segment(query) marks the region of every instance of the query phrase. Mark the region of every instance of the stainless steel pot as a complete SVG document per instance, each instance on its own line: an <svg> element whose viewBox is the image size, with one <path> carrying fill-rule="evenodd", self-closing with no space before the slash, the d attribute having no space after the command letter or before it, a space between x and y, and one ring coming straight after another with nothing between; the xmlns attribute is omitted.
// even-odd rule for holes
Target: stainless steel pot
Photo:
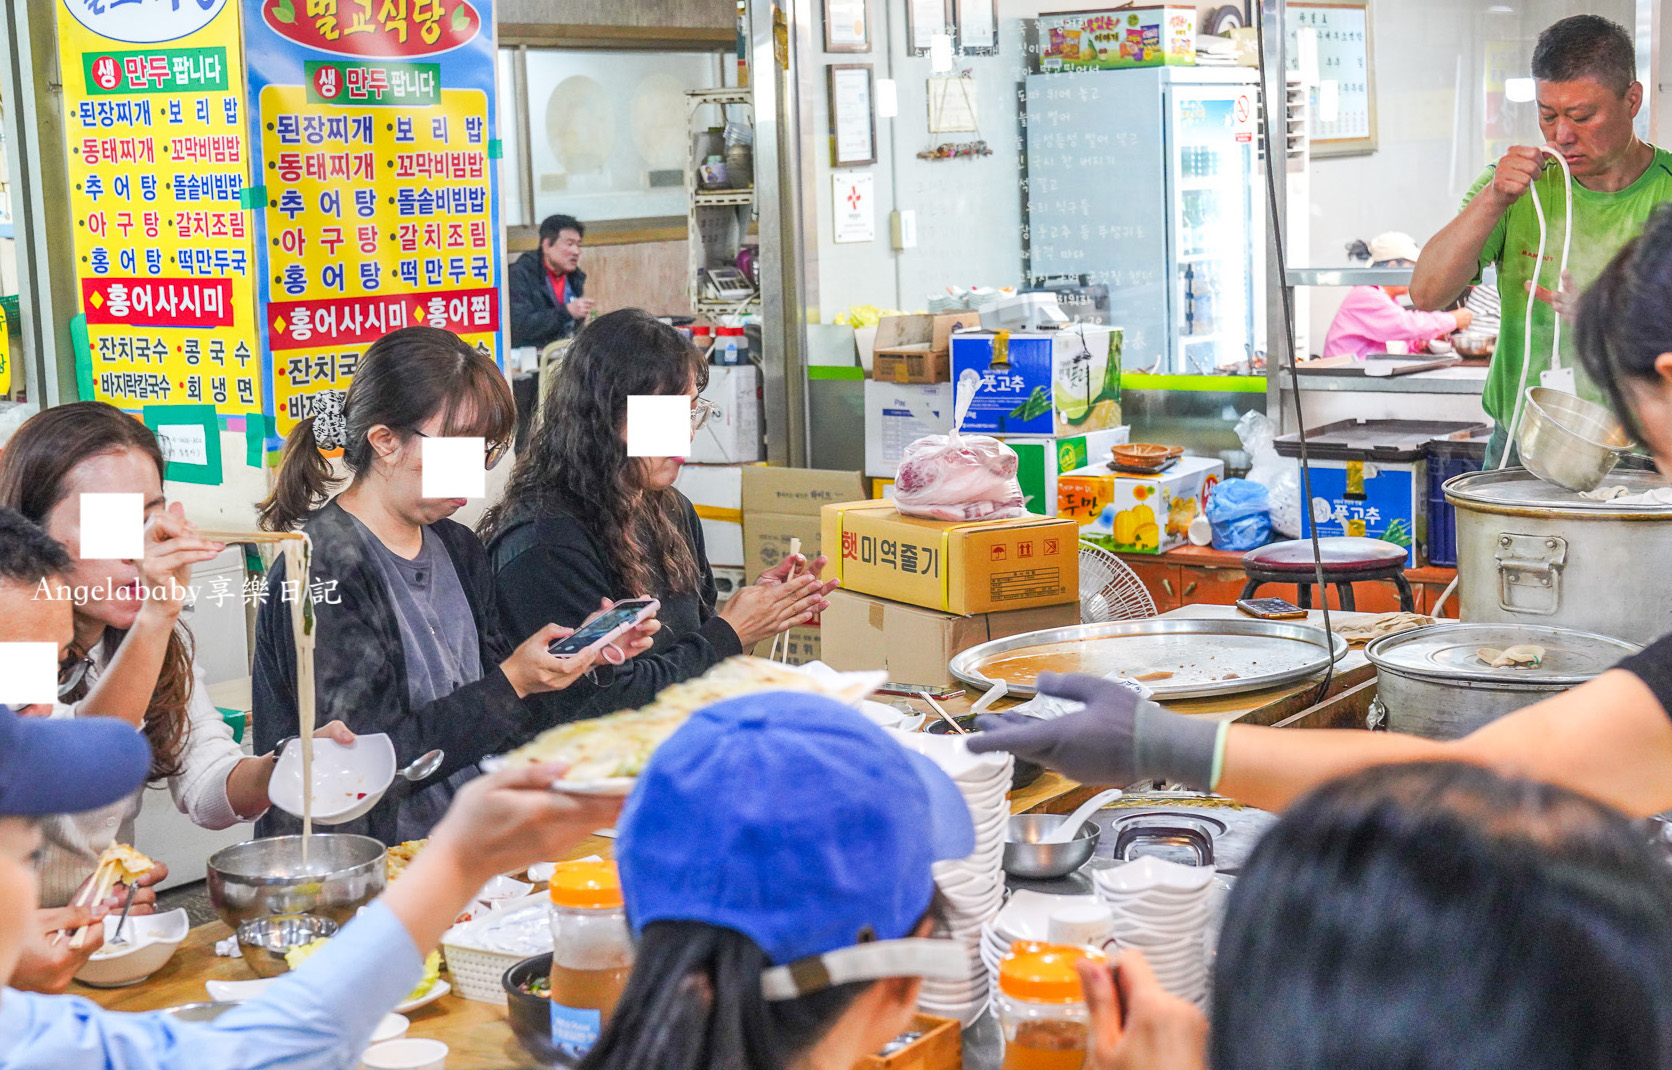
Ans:
<svg viewBox="0 0 1672 1070"><path fill-rule="evenodd" d="M1600 486L1632 443L1608 408L1561 391L1540 386L1527 389L1517 441L1521 461L1539 478L1573 491L1588 491Z"/></svg>
<svg viewBox="0 0 1672 1070"><path fill-rule="evenodd" d="M1640 647L1611 637L1550 627L1503 624L1456 623L1435 625L1379 638L1366 646L1366 655L1378 670L1378 695L1371 712L1372 726L1384 718L1390 730L1437 739L1457 739L1500 717L1590 680ZM1483 648L1501 649L1529 643L1546 648L1542 664L1535 668L1492 668L1477 653Z"/></svg>
<svg viewBox="0 0 1672 1070"><path fill-rule="evenodd" d="M346 925L363 906L381 894L386 884L385 846L371 837L348 834L314 834L308 845L308 865L302 866L302 837L293 835L252 840L224 848L209 858L206 873L209 898L222 921L235 930L245 921L275 915L312 914Z"/></svg>
<svg viewBox="0 0 1672 1070"><path fill-rule="evenodd" d="M1624 506L1588 502L1519 468L1462 475L1445 482L1444 491L1456 514L1460 617L1466 621L1545 625L1612 636L1643 645L1672 630L1672 532L1672 507ZM1623 485L1635 494L1667 485L1657 474L1620 470L1611 474L1607 483Z"/></svg>

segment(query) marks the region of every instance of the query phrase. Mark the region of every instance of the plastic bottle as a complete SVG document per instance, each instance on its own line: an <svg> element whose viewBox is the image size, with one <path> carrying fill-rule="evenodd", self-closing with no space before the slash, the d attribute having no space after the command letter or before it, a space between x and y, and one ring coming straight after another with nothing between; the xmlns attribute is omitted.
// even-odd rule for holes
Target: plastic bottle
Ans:
<svg viewBox="0 0 1672 1070"><path fill-rule="evenodd" d="M739 327L719 327L711 354L711 363L722 365L740 365L747 362L746 345L743 328Z"/></svg>
<svg viewBox="0 0 1672 1070"><path fill-rule="evenodd" d="M554 943L550 998L553 1047L558 1051L557 1065L573 1067L578 1064L598 1038L626 985L633 961L633 947L624 909L618 872L613 862L578 861L558 864L550 880L550 921Z"/></svg>
<svg viewBox="0 0 1672 1070"><path fill-rule="evenodd" d="M1089 1016L1076 964L1083 957L1107 963L1106 955L1093 948L1041 943L1021 942L1014 945L1011 952L999 965L997 1006L1005 1044L1002 1070L1079 1070L1085 1061Z"/></svg>

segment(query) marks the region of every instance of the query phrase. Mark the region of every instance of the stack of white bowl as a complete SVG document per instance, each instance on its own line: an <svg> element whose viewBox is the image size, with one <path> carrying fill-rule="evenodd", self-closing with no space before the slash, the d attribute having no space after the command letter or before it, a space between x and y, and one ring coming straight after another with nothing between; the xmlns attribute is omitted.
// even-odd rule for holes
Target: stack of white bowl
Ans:
<svg viewBox="0 0 1672 1070"><path fill-rule="evenodd" d="M1023 889L1013 892L999 913L982 928L980 950L983 963L991 975L996 977L1000 963L1010 952L1014 943L1022 941L1045 942L1060 942L1052 922L1053 915L1100 904L1096 895L1066 895L1046 894Z"/></svg>
<svg viewBox="0 0 1672 1070"><path fill-rule="evenodd" d="M1114 943L1119 950L1132 949L1142 951L1163 987L1176 996L1200 1004L1206 999L1208 985L1207 932L1212 915L1211 892L1215 871L1212 867L1192 867L1144 856L1126 864L1093 872L1097 897L1112 911Z"/></svg>
<svg viewBox="0 0 1672 1070"><path fill-rule="evenodd" d="M929 757L950 776L963 794L975 828L975 850L964 859L935 864L934 877L949 907L948 928L969 954L968 976L954 981L924 980L918 1006L924 1013L959 1019L966 1028L982 1015L988 1004L990 977L981 953L982 927L996 916L1004 902L1005 889L1001 863L1009 811L1008 795L1014 762L1008 754L972 755L959 737L920 733L899 733L895 735L905 746Z"/></svg>

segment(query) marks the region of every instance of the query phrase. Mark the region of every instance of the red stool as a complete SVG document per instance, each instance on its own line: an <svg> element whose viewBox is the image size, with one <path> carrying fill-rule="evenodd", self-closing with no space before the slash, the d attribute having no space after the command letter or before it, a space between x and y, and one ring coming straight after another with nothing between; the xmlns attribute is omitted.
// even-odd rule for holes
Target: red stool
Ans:
<svg viewBox="0 0 1672 1070"><path fill-rule="evenodd" d="M1404 573L1408 558L1405 548L1379 539L1343 536L1319 538L1319 547L1324 583L1336 585L1343 611L1354 611L1353 583L1391 579L1399 591L1401 611L1415 612L1414 596ZM1297 583L1300 608L1309 608L1316 577L1313 549L1310 538L1273 543L1247 552L1240 561L1248 579L1240 597L1249 600L1264 583Z"/></svg>

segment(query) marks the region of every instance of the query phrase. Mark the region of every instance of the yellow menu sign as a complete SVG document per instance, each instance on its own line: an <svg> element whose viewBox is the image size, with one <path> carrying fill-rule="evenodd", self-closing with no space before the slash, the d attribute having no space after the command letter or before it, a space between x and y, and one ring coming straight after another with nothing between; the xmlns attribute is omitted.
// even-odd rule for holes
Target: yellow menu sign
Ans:
<svg viewBox="0 0 1672 1070"><path fill-rule="evenodd" d="M255 307L255 230L245 203L250 174L238 5L227 0L127 0L57 0L57 22L69 158L70 204L82 312L86 315L95 397L132 411L150 404L212 404L222 416L261 413L262 391Z"/></svg>

